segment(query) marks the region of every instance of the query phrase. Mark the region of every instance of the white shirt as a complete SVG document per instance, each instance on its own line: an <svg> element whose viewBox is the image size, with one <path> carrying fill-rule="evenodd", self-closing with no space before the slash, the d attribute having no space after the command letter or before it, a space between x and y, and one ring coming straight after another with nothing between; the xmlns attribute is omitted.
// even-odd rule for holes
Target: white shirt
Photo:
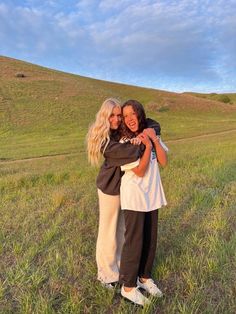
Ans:
<svg viewBox="0 0 236 314"><path fill-rule="evenodd" d="M145 212L152 211L162 207L167 204L161 180L155 149L153 148L151 152L149 165L144 176L142 177L137 176L131 169L135 168L139 163L140 159L132 163L121 166L121 170L126 172L122 177L121 182L120 194L121 202L121 210L131 210ZM168 148L163 145L163 147L167 152Z"/></svg>

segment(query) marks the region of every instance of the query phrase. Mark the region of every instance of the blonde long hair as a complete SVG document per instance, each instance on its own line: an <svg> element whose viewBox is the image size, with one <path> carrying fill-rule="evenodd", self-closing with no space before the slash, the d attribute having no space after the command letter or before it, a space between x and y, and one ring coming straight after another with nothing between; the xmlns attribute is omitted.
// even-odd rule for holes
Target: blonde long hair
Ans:
<svg viewBox="0 0 236 314"><path fill-rule="evenodd" d="M87 147L88 161L93 165L98 165L101 155L101 147L105 144L104 152L106 147L110 140L110 126L109 117L111 116L112 112L115 107L121 107L120 101L114 98L107 98L103 103L99 111L97 112L95 121L90 127L86 137L87 143Z"/></svg>

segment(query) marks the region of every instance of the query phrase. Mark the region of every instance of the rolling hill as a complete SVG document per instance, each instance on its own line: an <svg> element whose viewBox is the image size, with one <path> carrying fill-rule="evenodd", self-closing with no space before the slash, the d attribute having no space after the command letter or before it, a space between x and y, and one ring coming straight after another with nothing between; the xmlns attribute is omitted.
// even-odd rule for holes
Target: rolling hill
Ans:
<svg viewBox="0 0 236 314"><path fill-rule="evenodd" d="M156 313L196 313L209 314L236 313L235 293L236 209L236 107L232 104L226 104L194 95L173 93L95 80L44 68L20 61L0 56L0 160L0 274L0 313L141 313L151 314ZM158 244L152 275L165 296L160 299L150 298L152 304L146 309L140 309L120 297L119 289L113 290L106 289L97 281L96 254L96 242L99 217L96 181L98 169L87 164L84 141L88 126L93 120L96 112L105 98L110 96L119 97L122 101L128 98L135 98L144 103L148 115L160 121L164 140L169 140L168 166L160 171L168 205L159 211ZM69 154L42 158L29 157L68 153Z"/></svg>
<svg viewBox="0 0 236 314"><path fill-rule="evenodd" d="M236 127L236 106L223 103L215 100L197 97L189 94L181 94L158 90L120 84L93 79L49 69L36 65L6 57L0 57L0 143L1 151L0 156L2 160L80 151L84 151L84 139L88 126L94 118L96 112L104 100L108 97L116 97L123 101L132 98L139 100L146 108L148 115L158 120L162 126L162 133L165 139L173 139L233 129Z"/></svg>
<svg viewBox="0 0 236 314"><path fill-rule="evenodd" d="M186 92L184 94L206 99L218 101L225 103L231 104L234 105L236 104L236 93L221 93L223 94L216 93L212 93L208 94L204 93L200 93Z"/></svg>

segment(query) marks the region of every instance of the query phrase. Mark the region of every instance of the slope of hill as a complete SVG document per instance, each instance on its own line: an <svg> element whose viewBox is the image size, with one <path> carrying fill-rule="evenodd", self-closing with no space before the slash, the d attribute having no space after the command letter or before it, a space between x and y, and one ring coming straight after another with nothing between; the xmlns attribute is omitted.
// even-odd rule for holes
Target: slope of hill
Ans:
<svg viewBox="0 0 236 314"><path fill-rule="evenodd" d="M0 158L5 159L21 158L59 153L76 153L54 158L36 158L26 161L0 162L0 313L180 313L236 313L235 293L236 209L236 111L234 106L196 97L192 95L180 94L94 80L47 69L12 59L0 57ZM88 166L85 153L84 140L87 129L102 101L109 96L119 97L122 101L128 98L136 98L145 104L148 115L161 121L163 138L169 140L169 166L160 170L168 203L167 207L160 210L157 253L152 273L164 295L160 300L152 299L147 309L142 310L120 298L119 292L103 288L96 279L97 272L95 259L98 218L97 189L95 183L98 169ZM23 73L26 77L16 77L16 73Z"/></svg>
<svg viewBox="0 0 236 314"><path fill-rule="evenodd" d="M227 103L233 105L235 105L236 103L236 93L209 93L211 94L201 93L187 92L182 94L189 95L190 95L201 98L206 99L217 101L223 103Z"/></svg>
<svg viewBox="0 0 236 314"><path fill-rule="evenodd" d="M117 97L122 101L132 98L137 99L145 105L148 115L158 120L162 124L163 136L167 139L171 139L208 133L236 128L236 107L216 101L197 97L187 94L181 94L108 82L65 73L45 68L25 62L5 57L0 57L0 144L1 150L0 159L27 157L84 150L84 139L88 126L93 120L96 112L104 100L108 97ZM23 73L25 77L18 77L18 73Z"/></svg>

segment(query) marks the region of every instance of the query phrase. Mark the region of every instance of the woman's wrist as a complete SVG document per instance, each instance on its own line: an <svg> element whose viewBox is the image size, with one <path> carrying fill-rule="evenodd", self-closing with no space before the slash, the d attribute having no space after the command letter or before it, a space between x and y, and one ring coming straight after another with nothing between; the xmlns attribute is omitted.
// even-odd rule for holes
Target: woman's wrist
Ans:
<svg viewBox="0 0 236 314"><path fill-rule="evenodd" d="M159 140L160 139L156 137L156 138L152 140L154 144L160 144Z"/></svg>
<svg viewBox="0 0 236 314"><path fill-rule="evenodd" d="M151 142L145 145L145 147L149 149L152 149L152 146Z"/></svg>

